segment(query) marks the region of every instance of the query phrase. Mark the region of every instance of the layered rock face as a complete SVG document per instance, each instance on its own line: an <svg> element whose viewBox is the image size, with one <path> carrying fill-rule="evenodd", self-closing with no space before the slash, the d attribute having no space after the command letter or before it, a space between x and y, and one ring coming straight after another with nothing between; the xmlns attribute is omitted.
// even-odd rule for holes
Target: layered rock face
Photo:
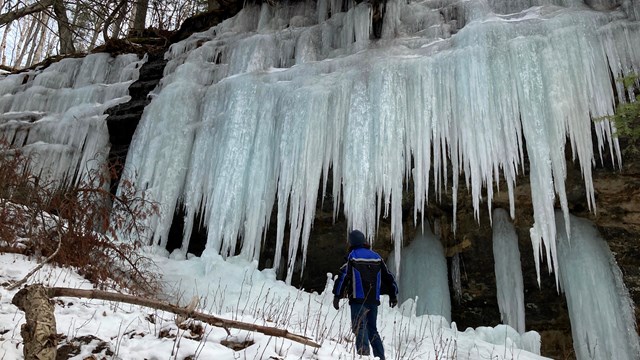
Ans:
<svg viewBox="0 0 640 360"><path fill-rule="evenodd" d="M111 145L109 154L110 162L123 164L126 159L128 148L145 106L150 102L149 94L158 84L163 74L163 70L166 62L163 58L162 54L149 54L147 62L142 65L138 80L131 84L128 90L131 97L130 101L116 106L107 110L106 113L108 114L107 123Z"/></svg>

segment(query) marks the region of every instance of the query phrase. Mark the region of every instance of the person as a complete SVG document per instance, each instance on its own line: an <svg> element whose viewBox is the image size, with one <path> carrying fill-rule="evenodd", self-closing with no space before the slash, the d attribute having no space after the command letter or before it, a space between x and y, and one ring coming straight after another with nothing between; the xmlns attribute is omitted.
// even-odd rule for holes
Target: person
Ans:
<svg viewBox="0 0 640 360"><path fill-rule="evenodd" d="M389 295L389 304L393 309L397 304L398 288L394 277L379 254L371 250L362 231L354 230L349 233L350 251L346 258L346 262L341 268L338 276L334 284L333 291L334 296L333 305L335 309L339 309L339 303L342 298L348 297L350 306L352 331L355 335L355 343L357 354L362 355L370 355L370 344L373 351L373 355L385 360L383 344L377 330L377 313L380 302L380 295Z"/></svg>

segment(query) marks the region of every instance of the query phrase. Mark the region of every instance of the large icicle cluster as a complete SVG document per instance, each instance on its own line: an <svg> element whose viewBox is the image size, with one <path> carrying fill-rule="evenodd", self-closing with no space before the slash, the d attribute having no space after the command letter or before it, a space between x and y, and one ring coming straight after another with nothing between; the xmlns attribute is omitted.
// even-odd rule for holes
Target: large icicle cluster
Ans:
<svg viewBox="0 0 640 360"><path fill-rule="evenodd" d="M208 232L206 253L234 254L238 248L245 257L256 259L274 206L277 213L277 255L283 247L286 230L289 225L288 281L291 277L298 252L306 252L319 192L324 193L330 173L336 213L343 210L350 228L360 228L371 238L376 231L380 216L390 216L397 264L401 264L403 183L411 176L414 184L415 220L419 222L430 195L429 190L457 192L462 175L478 216L483 201L490 212L495 183L503 176L511 199L511 217L514 213L513 190L527 153L535 217L531 235L537 266L544 253L551 268L556 268L554 204L557 200L568 217L564 184L566 173L564 151L567 140L582 168L589 205L595 208L591 172L596 158L591 134L594 126L600 157L607 142L615 163L621 159L608 122L593 123L591 119L612 113L615 96L624 97L624 89L612 88L611 75L625 75L640 69L640 29L629 9L637 9L633 1L616 10L596 10L578 1L558 1L556 6L524 1L513 9L497 1L387 1L379 39L370 39L377 10L369 4L320 0L248 7L233 18L170 47L165 75L137 130L127 163L135 183L163 203L162 213L154 221L154 243L164 247L176 205L185 207L184 251L199 212Z"/></svg>
<svg viewBox="0 0 640 360"><path fill-rule="evenodd" d="M10 143L26 152L33 154L33 171L52 180L59 180L67 178L79 178L89 170L105 163L109 148L109 136L105 121L105 109L128 100L128 86L137 79L139 67L144 60L139 60L136 54L122 55L115 57L105 53L99 53L80 58L70 58L64 59L46 68L5 76L0 83L0 139Z"/></svg>

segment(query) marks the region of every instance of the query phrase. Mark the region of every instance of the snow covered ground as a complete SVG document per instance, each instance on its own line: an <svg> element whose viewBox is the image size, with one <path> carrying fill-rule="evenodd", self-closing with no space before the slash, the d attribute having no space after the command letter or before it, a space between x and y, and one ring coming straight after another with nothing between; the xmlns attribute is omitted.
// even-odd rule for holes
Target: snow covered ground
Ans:
<svg viewBox="0 0 640 360"><path fill-rule="evenodd" d="M193 258L182 260L180 255L156 254L152 258L161 270L162 281L165 286L164 301L186 305L197 294L200 300L197 310L229 319L276 327L311 338L323 346L317 349L284 339L242 330L229 329L230 336L225 329L202 324L201 332L194 322L178 328L174 314L143 307L106 301L72 298L56 298L56 317L58 333L64 334L61 347L77 339L74 343L81 345L70 359L84 359L92 355L97 359L217 359L369 359L355 355L349 323L349 310L345 301L338 312L331 307L330 279L323 293L306 293L277 280L272 270L258 271L256 265L237 258ZM390 309L385 298L379 312L378 326L385 346L387 359L544 359L520 348L539 348L539 335L533 331L521 336L508 326L487 327L457 331L454 323L450 325L440 316L414 316L412 300L406 301L397 308ZM20 327L24 322L24 313L10 303L15 292L0 287L0 360L23 359ZM91 289L90 283L71 270L45 266L32 277L29 283L41 282L47 286L69 287ZM36 263L21 255L0 254L0 284L22 278ZM226 346L246 342L252 345L237 351Z"/></svg>

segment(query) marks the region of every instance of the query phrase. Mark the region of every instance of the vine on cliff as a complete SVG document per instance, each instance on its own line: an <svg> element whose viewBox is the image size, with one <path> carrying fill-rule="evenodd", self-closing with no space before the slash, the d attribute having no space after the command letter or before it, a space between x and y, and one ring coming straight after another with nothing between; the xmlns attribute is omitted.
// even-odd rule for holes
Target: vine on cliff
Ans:
<svg viewBox="0 0 640 360"><path fill-rule="evenodd" d="M621 101L616 107L615 113L610 116L606 116L602 118L611 121L615 126L616 131L615 135L619 138L626 139L628 142L624 147L623 151L628 155L636 155L640 153L640 95L632 95L640 93L640 75L636 74L631 74L617 79L629 92L631 101Z"/></svg>

